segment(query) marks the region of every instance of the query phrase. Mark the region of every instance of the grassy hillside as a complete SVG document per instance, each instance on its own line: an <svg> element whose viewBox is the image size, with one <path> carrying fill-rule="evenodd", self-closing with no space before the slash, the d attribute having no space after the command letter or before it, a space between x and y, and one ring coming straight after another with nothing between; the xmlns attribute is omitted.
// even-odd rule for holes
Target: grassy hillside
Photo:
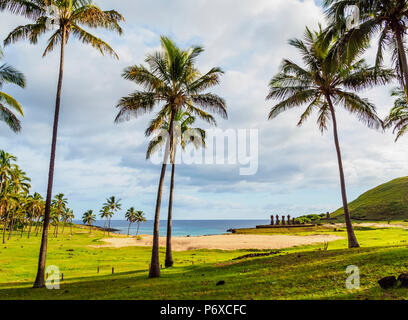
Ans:
<svg viewBox="0 0 408 320"><path fill-rule="evenodd" d="M353 219L370 220L395 220L408 219L408 177L402 177L388 182L368 191L349 204L349 208ZM343 207L332 213L332 217L339 217L343 215Z"/></svg>

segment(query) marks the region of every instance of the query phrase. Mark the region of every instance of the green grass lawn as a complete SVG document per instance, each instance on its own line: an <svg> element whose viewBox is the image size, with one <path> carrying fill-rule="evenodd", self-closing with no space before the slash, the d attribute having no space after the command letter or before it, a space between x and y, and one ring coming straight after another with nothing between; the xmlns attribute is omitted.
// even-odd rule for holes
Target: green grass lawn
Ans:
<svg viewBox="0 0 408 320"><path fill-rule="evenodd" d="M255 251L247 250L228 251L216 250L201 250L174 252L175 267L162 270L162 277L158 279L147 279L151 249L146 247L106 248L93 248L88 245L99 244L104 233L95 230L92 235L82 229L76 228L73 236L66 234L57 238L50 237L47 265L56 265L64 275L60 290L31 289L35 274L40 239L15 236L7 244L0 247L0 299L403 299L408 298L408 289L382 290L376 282L382 277L408 271L408 230L393 228L387 229L357 228L356 233L362 248L349 250L346 239L330 242L328 250L323 251L323 244L286 249L275 255L270 256L237 260L233 259ZM345 272L348 265L356 265L360 268L361 278L361 288L357 290L347 290L344 283L349 275ZM344 228L337 231L319 230L319 234L326 233L347 237ZM219 280L225 280L225 285L216 286ZM299 234L314 234L314 230ZM164 262L164 248L160 260ZM100 273L96 273L99 265ZM115 273L111 274L114 266Z"/></svg>

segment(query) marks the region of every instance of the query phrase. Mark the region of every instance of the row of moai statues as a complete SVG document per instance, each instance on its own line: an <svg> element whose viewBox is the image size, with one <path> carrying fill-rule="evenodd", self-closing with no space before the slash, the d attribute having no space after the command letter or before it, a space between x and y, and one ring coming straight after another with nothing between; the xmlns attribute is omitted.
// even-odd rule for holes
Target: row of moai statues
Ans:
<svg viewBox="0 0 408 320"><path fill-rule="evenodd" d="M292 220L290 215L285 216L281 216L281 220L279 219L279 215L273 216L272 214L271 217L271 225L293 225L298 224L294 218L293 217ZM285 218L287 218L286 222L285 219Z"/></svg>

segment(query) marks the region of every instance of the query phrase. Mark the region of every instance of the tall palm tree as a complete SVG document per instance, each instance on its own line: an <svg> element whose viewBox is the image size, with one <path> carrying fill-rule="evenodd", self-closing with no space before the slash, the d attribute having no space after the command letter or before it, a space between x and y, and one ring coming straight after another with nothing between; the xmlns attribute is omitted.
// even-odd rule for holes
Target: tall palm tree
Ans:
<svg viewBox="0 0 408 320"><path fill-rule="evenodd" d="M144 212L142 211L136 211L135 220L136 224L137 222L137 227L136 236L138 235L140 224L146 222L146 217L145 219Z"/></svg>
<svg viewBox="0 0 408 320"><path fill-rule="evenodd" d="M16 42L22 39L28 39L32 44L36 44L40 36L48 31L50 25L56 26L56 29L49 39L48 44L44 52L43 56L45 56L60 44L60 56L59 75L57 89L54 120L48 181L45 211L43 234L40 251L37 276L34 284L34 288L45 287L45 282L44 275L47 247L48 229L50 214L54 169L57 135L64 66L65 46L71 36L79 39L82 43L90 45L98 50L103 54L108 54L118 58L117 54L106 42L86 31L83 27L107 29L121 34L122 30L119 23L125 19L117 11L103 11L89 0L0 0L0 10L7 10L15 14L20 14L34 21L32 24L23 25L16 28L10 33L4 41L5 45ZM48 16L50 5L53 5L54 10L52 19Z"/></svg>
<svg viewBox="0 0 408 320"><path fill-rule="evenodd" d="M131 66L124 71L123 78L133 81L138 85L144 88L144 90L137 90L128 96L122 98L117 106L120 110L114 122L128 121L131 117L137 117L153 111L155 106L159 106L160 110L150 124L146 133L147 137L152 129L162 127L166 119L169 119L170 133L163 161L158 187L154 222L152 255L149 274L149 278L160 277L159 248L159 225L162 194L164 180L168 158L173 150L174 117L179 110L187 111L211 123L213 119L208 112L214 112L227 119L226 105L223 99L213 93L202 93L206 90L218 84L223 73L220 68L213 68L205 74L201 74L194 65L197 57L205 50L199 46L192 47L187 50L182 50L169 38L161 36L161 51L148 55L145 61L149 66L137 65Z"/></svg>
<svg viewBox="0 0 408 320"><path fill-rule="evenodd" d="M4 85L9 84L13 84L18 86L22 88L25 88L26 83L24 75L13 67L3 63L0 67L0 120L5 122L14 132L19 132L21 129L21 123L17 116L13 112L13 110L19 114L19 115L24 116L22 107L18 101L14 98L8 94L2 91ZM3 53L0 47L0 61L3 57Z"/></svg>
<svg viewBox="0 0 408 320"><path fill-rule="evenodd" d="M128 231L128 236L130 233L130 227L132 223L136 222L136 211L134 207L132 207L128 209L125 215L126 220L129 222Z"/></svg>
<svg viewBox="0 0 408 320"><path fill-rule="evenodd" d="M110 233L110 224L112 216L118 211L121 210L121 206L120 201L122 200L116 198L115 196L112 196L105 201L107 202L103 204L104 208L107 208L106 215L107 213L108 225L108 237Z"/></svg>
<svg viewBox="0 0 408 320"><path fill-rule="evenodd" d="M326 36L331 37L340 31L342 38L337 47L336 54L350 54L354 56L355 52L367 47L371 38L376 34L380 35L377 46L376 67L378 68L382 65L384 57L383 54L386 48L392 48L392 57L396 72L401 83L401 87L404 88L406 95L408 94L408 65L405 45L406 29L406 25L408 21L408 0L324 0L323 4L326 9L326 13L331 21L331 25ZM354 5L359 8L360 15L357 27L350 30L346 29L347 7Z"/></svg>
<svg viewBox="0 0 408 320"><path fill-rule="evenodd" d="M290 45L301 52L305 68L289 60L284 60L279 73L272 79L269 85L270 91L267 99L282 100L270 110L269 119L273 119L286 110L304 105L308 105L297 126L301 126L314 110L318 112L318 128L323 132L327 130L328 122L332 120L334 138L339 168L342 199L348 235L348 243L350 248L359 247L352 225L348 207L344 174L338 135L335 107L342 107L349 112L355 115L369 127L378 128L382 123L376 114L375 106L366 99L361 98L353 92L380 84L385 84L393 78L393 71L367 67L364 61L355 57L349 61L338 59L332 59L330 50L334 48L334 43L324 46L317 40L322 37L322 31L312 32L307 28L305 33L304 40L294 39L290 40Z"/></svg>
<svg viewBox="0 0 408 320"><path fill-rule="evenodd" d="M407 132L408 128L408 103L404 91L398 88L397 88L392 91L392 96L396 98L394 105L389 114L384 121L384 127L387 128L394 126L393 133L397 133L395 141L396 142Z"/></svg>
<svg viewBox="0 0 408 320"><path fill-rule="evenodd" d="M196 120L196 118L187 112L179 110L174 117L175 127L173 139L174 139L174 149L170 157L170 161L172 166L169 197L166 242L166 251L165 266L169 267L173 266L172 249L171 245L172 233L172 218L173 198L174 188L175 166L175 158L178 144L184 150L187 144L193 143L197 149L200 146L205 146L205 131L200 128L192 128L191 126ZM164 145L163 134L163 130L166 134L170 129L169 123L167 120L161 128L158 135L151 140L147 149L146 158L149 159L154 152ZM156 128L149 128L148 133L153 134L156 130ZM214 119L212 119L212 123L216 123Z"/></svg>
<svg viewBox="0 0 408 320"><path fill-rule="evenodd" d="M90 228L90 234L92 230L92 223L96 221L96 216L93 212L93 210L89 210L83 214L82 219L83 223L88 225Z"/></svg>

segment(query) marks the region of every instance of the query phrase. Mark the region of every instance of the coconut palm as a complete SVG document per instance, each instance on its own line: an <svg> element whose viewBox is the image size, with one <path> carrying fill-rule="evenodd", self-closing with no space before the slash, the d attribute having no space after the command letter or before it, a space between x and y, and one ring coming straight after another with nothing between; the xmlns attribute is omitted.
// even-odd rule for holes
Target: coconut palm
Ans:
<svg viewBox="0 0 408 320"><path fill-rule="evenodd" d="M3 150L0 150L0 192L4 191L3 190L3 187L7 187L9 182L12 171L15 169L16 165L17 164L11 163L17 161L16 157L8 153Z"/></svg>
<svg viewBox="0 0 408 320"><path fill-rule="evenodd" d="M126 220L129 222L128 231L128 236L130 233L130 227L132 223L136 222L136 211L134 207L132 207L128 209L125 215Z"/></svg>
<svg viewBox="0 0 408 320"><path fill-rule="evenodd" d="M205 146L205 131L200 128L191 128L191 126L197 119L189 113L179 110L174 117L175 124L174 141L174 149L172 152L170 159L172 167L171 174L168 211L166 245L166 251L165 266L169 267L173 266L172 250L171 246L172 230L172 217L173 199L174 187L175 165L175 158L178 144L184 150L187 144L193 143L196 147ZM166 121L159 131L157 136L150 141L146 155L147 160L151 157L152 153L156 151L164 145L163 133L168 133L170 128L168 120ZM156 131L155 128L147 131L152 134ZM212 123L216 123L214 119Z"/></svg>
<svg viewBox="0 0 408 320"><path fill-rule="evenodd" d="M404 91L396 87L392 92L392 96L396 98L394 105L389 114L384 121L384 127L387 128L394 126L393 133L397 133L395 141L396 142L407 132L408 128L408 103Z"/></svg>
<svg viewBox="0 0 408 320"><path fill-rule="evenodd" d="M34 221L41 213L43 199L41 195L38 193L34 193L34 195L30 195L28 199L28 208L27 208L30 213L30 223L27 237L30 238L32 227Z"/></svg>
<svg viewBox="0 0 408 320"><path fill-rule="evenodd" d="M105 220L104 225L104 236L105 236L107 220L108 220L110 213L110 211L108 207L107 206L103 206L101 210L100 211L100 217Z"/></svg>
<svg viewBox="0 0 408 320"><path fill-rule="evenodd" d="M364 61L354 57L348 65L342 60L329 58L333 44L324 46L318 41L322 34L321 28L318 32L312 32L307 28L303 40L296 39L290 40L290 45L299 50L302 55L305 68L289 60L284 60L279 73L272 79L269 85L270 91L267 99L275 99L281 101L272 108L269 114L269 119L273 119L286 110L304 105L308 105L298 123L300 127L315 110L318 114L317 124L322 132L326 131L330 120L332 121L334 137L339 169L342 199L348 235L349 248L359 247L353 230L348 207L344 174L337 129L336 108L342 107L370 127L379 128L382 122L376 114L375 106L366 99L361 98L353 92L379 84L385 84L393 78L393 71L367 67Z"/></svg>
<svg viewBox="0 0 408 320"><path fill-rule="evenodd" d="M112 216L118 211L121 210L121 206L120 201L122 200L116 198L115 196L111 196L110 198L107 198L106 203L103 204L103 210L106 210L106 212L108 223L108 237L110 233L110 224Z"/></svg>
<svg viewBox="0 0 408 320"><path fill-rule="evenodd" d="M75 217L74 213L72 209L67 209L66 213L65 211L66 220L70 225L70 232L71 236L73 234L72 230L73 222L73 218Z"/></svg>
<svg viewBox="0 0 408 320"><path fill-rule="evenodd" d="M18 86L24 89L26 84L24 75L13 67L3 63L0 67L0 120L4 122L15 132L19 132L21 129L21 123L17 116L16 116L14 112L18 113L20 116L24 116L22 107L18 101L14 98L8 94L2 91L3 87L8 84L13 84ZM0 61L3 57L3 53L0 47Z"/></svg>
<svg viewBox="0 0 408 320"><path fill-rule="evenodd" d="M68 201L65 197L65 195L61 193L60 193L55 196L53 202L52 200L52 205L55 209L54 222L56 222L55 235L57 238L58 234L58 229L59 221L66 209L66 208Z"/></svg>
<svg viewBox="0 0 408 320"><path fill-rule="evenodd" d="M342 38L337 47L336 54L347 54L354 55L355 52L367 47L371 38L375 35L379 34L379 41L377 45L376 68L380 67L384 59L384 50L391 47L392 53L392 58L394 66L402 87L408 94L408 67L405 44L406 30L406 25L408 21L408 0L324 0L323 3L326 9L326 13L331 21L327 36L331 37L340 31ZM356 27L349 30L346 29L347 11L348 6L355 6L359 8L359 22Z"/></svg>
<svg viewBox="0 0 408 320"><path fill-rule="evenodd" d="M90 234L92 230L92 223L96 221L96 216L93 212L93 210L89 210L83 214L82 219L83 223L88 225L90 228Z"/></svg>
<svg viewBox="0 0 408 320"><path fill-rule="evenodd" d="M71 36L78 39L83 43L87 44L97 49L102 54L108 54L118 58L114 50L104 41L85 30L84 27L93 28L101 28L114 31L121 35L122 31L119 23L125 19L120 14L115 11L103 11L89 0L0 0L0 10L7 10L15 14L23 15L33 21L33 23L17 27L10 33L4 41L5 46L23 39L28 39L32 44L36 44L39 37L54 27L53 33L48 40L48 44L44 52L43 56L45 56L60 44L60 55L59 74L56 99L52 141L47 192L45 210L43 234L40 252L38 271L34 286L36 288L45 286L44 274L47 248L47 236L50 214L57 135L64 66L65 46Z"/></svg>
<svg viewBox="0 0 408 320"><path fill-rule="evenodd" d="M137 222L137 227L136 236L138 235L140 224L146 222L146 217L145 219L144 212L142 211L136 211L135 220L136 224Z"/></svg>
<svg viewBox="0 0 408 320"><path fill-rule="evenodd" d="M160 41L162 50L149 55L145 60L148 66L137 65L127 68L123 74L123 78L133 81L138 85L144 88L144 90L138 90L126 97L122 98L117 106L120 110L115 120L117 122L128 120L132 117L138 117L144 114L152 112L157 105L160 109L155 118L151 121L146 133L148 137L151 131L162 127L165 121L169 119L170 136L166 143L166 150L163 161L158 187L154 223L152 257L150 267L149 277L160 277L159 250L159 222L163 185L168 158L173 150L174 117L179 110L188 112L212 124L213 118L208 112L214 112L227 119L226 106L224 100L215 94L203 92L219 83L223 71L219 68L212 68L207 74L201 74L194 65L196 59L203 51L202 47L196 46L186 50L179 49L173 41L166 37L162 36Z"/></svg>

